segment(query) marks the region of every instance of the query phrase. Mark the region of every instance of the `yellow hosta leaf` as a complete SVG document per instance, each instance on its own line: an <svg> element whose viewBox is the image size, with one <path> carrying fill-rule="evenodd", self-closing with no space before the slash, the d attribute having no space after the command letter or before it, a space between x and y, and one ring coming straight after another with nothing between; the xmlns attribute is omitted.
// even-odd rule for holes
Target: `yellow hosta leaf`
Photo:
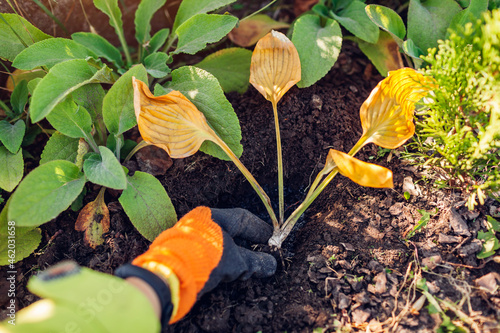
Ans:
<svg viewBox="0 0 500 333"><path fill-rule="evenodd" d="M331 165L333 161L338 168L340 173L360 185L368 187L381 188L390 187L388 188L393 188L393 181L392 172L388 169L381 166L361 161L342 152L332 149L330 149L327 159L327 164Z"/></svg>
<svg viewBox="0 0 500 333"><path fill-rule="evenodd" d="M413 115L416 103L427 94L428 85L427 81L421 74L410 68L403 68L395 71L389 72L389 76L380 82L372 91L370 95L361 107L360 114L363 131L363 137L367 138L366 143L372 142L382 147L392 149L399 147L414 134L415 128L413 121Z"/></svg>
<svg viewBox="0 0 500 333"><path fill-rule="evenodd" d="M255 48L252 55L250 71L250 83L268 100L274 104L277 104L284 94L301 79L301 70L298 52L292 42L282 33L276 31L272 31L260 39Z"/></svg>
<svg viewBox="0 0 500 333"><path fill-rule="evenodd" d="M95 201L89 202L79 213L75 226L75 230L85 232L84 240L86 244L95 249L99 245L103 244L104 240L102 236L105 233L109 232L110 220L109 211L103 199L104 190L101 191Z"/></svg>
<svg viewBox="0 0 500 333"><path fill-rule="evenodd" d="M178 91L172 91L166 95L155 97L150 91L146 84L134 78L133 77L134 97L134 106L139 130L143 139L148 143L155 145L163 149L173 158L184 158L192 155L198 151L202 143L206 140L217 142L215 133L209 126L204 115L198 110L194 104Z"/></svg>

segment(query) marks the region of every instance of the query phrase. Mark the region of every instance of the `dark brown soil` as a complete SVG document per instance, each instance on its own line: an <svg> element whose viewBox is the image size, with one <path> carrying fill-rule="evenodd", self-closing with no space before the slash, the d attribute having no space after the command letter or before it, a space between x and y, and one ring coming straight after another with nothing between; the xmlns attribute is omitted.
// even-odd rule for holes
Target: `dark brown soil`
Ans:
<svg viewBox="0 0 500 333"><path fill-rule="evenodd" d="M368 145L356 157L376 163L394 170L394 190L364 188L341 176L336 177L306 213L300 228L290 236L280 254L280 267L275 276L263 280L254 279L223 284L202 298L183 320L169 328L167 332L300 332L362 331L435 332L443 320L439 314L429 314L428 308L410 309L421 293L415 291L415 284L420 277L426 278L430 294L455 305L466 316L457 321L458 312L449 309L445 312L457 326L464 325L478 332L499 332L500 294L498 287L489 292L478 287L476 279L500 270L499 262L475 259L480 247L476 240L478 230L484 230L485 215L498 214L498 203L489 203L473 213L465 211L462 194L434 189L431 183L421 181L423 171L402 162L398 157L400 150L380 157L377 146ZM355 46L346 42L335 68L315 86L304 89L292 88L278 104L283 146L286 193L286 206L288 215L305 196L305 192L324 162L329 148L347 152L361 135L358 109L371 90L381 78ZM69 210L53 221L42 226L42 246L30 257L17 264L19 275L17 301L23 308L37 299L26 290L25 283L30 276L63 259L70 259L95 270L110 273L146 250L148 243L133 227L118 204L116 195L107 192L106 198L111 214L111 228L105 244L94 250L83 244L82 234L73 230L77 214ZM161 179L167 190L180 217L198 204L213 207L243 207L266 219L266 212L257 196L233 164L199 153L189 158L176 160ZM269 194L273 202L277 202L276 149L271 105L251 87L245 95L231 94L227 96L234 106L242 127L244 153L241 160ZM420 219L419 209L434 212L429 224L409 240L404 238ZM409 200L404 199L404 179L416 185ZM85 203L94 199L97 191L90 187ZM0 305L4 309L7 293L0 290ZM457 220L467 228L460 231L456 226ZM2 270L0 280L6 279ZM0 319L5 316L0 309Z"/></svg>

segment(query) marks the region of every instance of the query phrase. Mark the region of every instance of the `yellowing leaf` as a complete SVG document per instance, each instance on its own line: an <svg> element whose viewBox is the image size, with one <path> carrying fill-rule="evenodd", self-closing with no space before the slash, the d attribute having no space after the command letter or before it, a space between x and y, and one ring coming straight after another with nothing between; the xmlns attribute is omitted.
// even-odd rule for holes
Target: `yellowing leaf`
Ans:
<svg viewBox="0 0 500 333"><path fill-rule="evenodd" d="M110 220L109 211L103 199L105 188L102 188L97 197L96 200L89 203L80 211L75 226L75 230L85 232L84 240L86 244L95 249L99 245L103 244L104 240L102 236L105 233L109 232Z"/></svg>
<svg viewBox="0 0 500 333"><path fill-rule="evenodd" d="M263 14L260 14L244 20L240 21L239 26L231 31L228 35L229 39L238 46L247 47L254 45L259 39L263 37L273 29L278 29L285 28L289 27L289 24L283 22L279 22L272 19L268 16Z"/></svg>
<svg viewBox="0 0 500 333"><path fill-rule="evenodd" d="M298 52L292 42L282 33L275 31L271 31L257 43L252 55L250 74L250 83L268 100L273 104L277 104L284 94L301 79L301 70Z"/></svg>
<svg viewBox="0 0 500 333"><path fill-rule="evenodd" d="M28 70L23 70L17 69L12 73L9 76L6 83L6 89L9 91L13 91L16 85L23 80L29 81L35 78L42 77L46 74L43 70L39 68L34 68L36 69Z"/></svg>
<svg viewBox="0 0 500 333"><path fill-rule="evenodd" d="M192 155L198 151L201 145L206 139L217 143L220 141L215 133L209 126L204 115L198 110L194 104L178 91L172 91L166 95L155 97L150 91L146 84L134 78L133 77L134 97L134 106L139 130L143 139L148 143L155 145L163 149L169 154L171 158L184 158Z"/></svg>
<svg viewBox="0 0 500 333"><path fill-rule="evenodd" d="M408 140L414 134L415 128L413 121L413 115L415 107L415 103L427 94L426 84L426 80L421 74L410 68L403 68L395 71L389 72L389 76L380 82L372 91L370 95L361 107L360 114L363 131L363 137L366 139L365 144L371 142L385 148L393 149L398 147Z"/></svg>
<svg viewBox="0 0 500 333"><path fill-rule="evenodd" d="M340 173L360 185L368 187L381 188L390 187L388 188L393 188L393 180L392 173L389 169L373 164L361 161L342 152L330 148L326 164L331 165L333 161L338 168Z"/></svg>
<svg viewBox="0 0 500 333"><path fill-rule="evenodd" d="M377 69L382 76L387 76L388 72L403 68L404 67L398 44L390 34L381 30L379 36L379 38L376 44L366 42L360 39L357 39L357 43L362 52L367 56Z"/></svg>

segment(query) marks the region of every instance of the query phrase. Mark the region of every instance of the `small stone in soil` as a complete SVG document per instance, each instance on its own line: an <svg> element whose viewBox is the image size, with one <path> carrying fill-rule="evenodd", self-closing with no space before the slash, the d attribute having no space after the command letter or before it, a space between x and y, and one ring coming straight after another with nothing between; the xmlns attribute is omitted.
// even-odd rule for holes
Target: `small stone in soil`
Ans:
<svg viewBox="0 0 500 333"><path fill-rule="evenodd" d="M437 265L441 263L442 261L442 257L439 255L436 255L432 256L425 258L422 259L422 265L427 267L431 270L432 270L437 267Z"/></svg>
<svg viewBox="0 0 500 333"><path fill-rule="evenodd" d="M346 309L350 306L351 300L350 298L343 293L339 293L338 308L341 309Z"/></svg>
<svg viewBox="0 0 500 333"><path fill-rule="evenodd" d="M461 240L461 238L456 236L448 235L442 234L444 233L439 233L438 240L439 243L446 244L459 243Z"/></svg>
<svg viewBox="0 0 500 333"><path fill-rule="evenodd" d="M449 222L450 226L456 234L465 236L469 237L471 234L470 232L467 224L460 214L453 208L450 209L449 218Z"/></svg>
<svg viewBox="0 0 500 333"><path fill-rule="evenodd" d="M467 245L462 247L458 250L458 254L462 257L466 257L478 253L482 248L482 244L480 240L475 239L473 240L472 240L470 244Z"/></svg>
<svg viewBox="0 0 500 333"><path fill-rule="evenodd" d="M402 212L404 203L400 202L393 205L389 208L389 213L394 216L400 215Z"/></svg>
<svg viewBox="0 0 500 333"><path fill-rule="evenodd" d="M364 323L368 320L370 316L370 312L366 310L361 308L356 308L352 313L352 319L356 324L360 324Z"/></svg>
<svg viewBox="0 0 500 333"><path fill-rule="evenodd" d="M136 157L138 165L141 171L148 173L154 176L164 175L171 166L172 166L173 162L172 160L164 150L158 147L154 146L146 146L140 150L136 153Z"/></svg>
<svg viewBox="0 0 500 333"><path fill-rule="evenodd" d="M491 272L475 280L475 283L481 288L485 290L491 294L495 293L499 287L500 279L500 274L495 272Z"/></svg>

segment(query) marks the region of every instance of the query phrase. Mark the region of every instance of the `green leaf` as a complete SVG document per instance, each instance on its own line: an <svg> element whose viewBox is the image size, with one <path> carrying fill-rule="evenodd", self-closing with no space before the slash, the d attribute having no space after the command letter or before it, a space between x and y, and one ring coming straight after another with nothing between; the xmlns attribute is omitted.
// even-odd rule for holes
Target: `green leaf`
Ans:
<svg viewBox="0 0 500 333"><path fill-rule="evenodd" d="M101 84L87 84L75 90L71 95L76 103L84 107L89 113L91 117L93 122L98 119L102 119L102 106L105 92Z"/></svg>
<svg viewBox="0 0 500 333"><path fill-rule="evenodd" d="M99 146L100 154L95 153L91 153L89 157L84 161L83 168L88 180L96 184L115 189L125 189L127 185L125 173L120 163L110 149L103 146Z"/></svg>
<svg viewBox="0 0 500 333"><path fill-rule="evenodd" d="M24 163L23 159L22 150L14 154L10 152L4 147L0 146L0 188L4 189L5 191L10 192L18 185L22 178L24 170Z"/></svg>
<svg viewBox="0 0 500 333"><path fill-rule="evenodd" d="M487 216L487 221L488 229L493 231L500 232L500 222L498 221L492 217L491 216Z"/></svg>
<svg viewBox="0 0 500 333"><path fill-rule="evenodd" d="M76 161L77 153L79 145L79 139L66 136L59 132L55 132L49 139L45 146L43 151L41 155L40 164L41 165L54 160L66 160L75 163Z"/></svg>
<svg viewBox="0 0 500 333"><path fill-rule="evenodd" d="M109 24L114 28L116 33L118 36L123 35L123 29L122 14L119 8L118 4L118 0L93 0L95 7L104 13L109 17Z"/></svg>
<svg viewBox="0 0 500 333"><path fill-rule="evenodd" d="M159 50L165 43L169 35L170 31L168 28L165 28L160 30L156 33L154 35L151 39L148 46L144 46L149 54L151 54Z"/></svg>
<svg viewBox="0 0 500 333"><path fill-rule="evenodd" d="M360 49L370 60L382 76L386 77L389 71L392 71L404 67L397 43L391 35L384 31L380 31L379 39L376 44L368 43L359 39L356 41Z"/></svg>
<svg viewBox="0 0 500 333"><path fill-rule="evenodd" d="M29 70L42 66L50 68L57 64L68 60L77 59L85 59L89 57L97 57L94 53L86 47L72 40L63 38L52 38L35 43L18 54L12 65L18 69Z"/></svg>
<svg viewBox="0 0 500 333"><path fill-rule="evenodd" d="M114 64L119 67L123 66L122 56L119 50L103 37L95 33L85 32L72 33L71 37L74 41L86 47L93 52L98 56L106 59Z"/></svg>
<svg viewBox="0 0 500 333"><path fill-rule="evenodd" d="M236 17L229 15L203 14L197 14L182 24L176 31L179 39L176 50L172 53L177 54L181 53L194 54L205 48L208 43L217 42L225 36L235 27L238 22Z"/></svg>
<svg viewBox="0 0 500 333"><path fill-rule="evenodd" d="M169 88L161 86L160 84L156 83L154 89L154 93L153 91L154 96L158 96L165 95L174 90L174 89Z"/></svg>
<svg viewBox="0 0 500 333"><path fill-rule="evenodd" d="M461 7L453 0L429 0L425 1L417 0L410 0L408 12L408 20L407 27L408 33L407 37L413 41L426 55L429 48L437 47L439 39L445 39L447 30L454 16L461 11Z"/></svg>
<svg viewBox="0 0 500 333"><path fill-rule="evenodd" d="M176 212L164 188L158 180L152 175L142 172L137 171L133 176L127 176L127 187L119 198L121 205L135 227L148 240L153 241L161 232L174 225L177 220Z"/></svg>
<svg viewBox="0 0 500 333"><path fill-rule="evenodd" d="M403 42L403 43L401 47L405 54L406 54L411 57L414 64L417 69L421 67L423 63L421 56L425 54L424 53L418 46L416 46L412 39L408 39Z"/></svg>
<svg viewBox="0 0 500 333"><path fill-rule="evenodd" d="M28 46L29 46L39 41L47 39L52 37L44 33L35 27L25 19L15 14L0 14L0 45L3 45L0 49L0 58L7 60L12 62L17 55Z"/></svg>
<svg viewBox="0 0 500 333"><path fill-rule="evenodd" d="M146 44L150 39L151 24L150 22L152 18L154 13L157 11L165 4L166 0L142 0L139 4L135 14L135 20L134 20L136 31L136 39L140 45Z"/></svg>
<svg viewBox="0 0 500 333"><path fill-rule="evenodd" d="M15 124L11 125L9 122L4 120L0 121L0 140L3 144L11 153L16 154L21 146L24 137L25 131L25 124L23 120L19 119Z"/></svg>
<svg viewBox="0 0 500 333"><path fill-rule="evenodd" d="M403 195L404 195L405 200L406 200L408 201L411 197L410 193L406 191L405 191Z"/></svg>
<svg viewBox="0 0 500 333"><path fill-rule="evenodd" d="M8 213L8 219L15 221L20 226L28 227L29 226L33 227L49 221L56 217L70 206L82 190L86 180L84 175L75 164L68 161L56 160L41 165L29 173L19 185L17 189L12 196L12 199Z"/></svg>
<svg viewBox="0 0 500 333"><path fill-rule="evenodd" d="M401 17L393 10L387 7L378 5L368 5L364 8L369 18L378 26L382 29L390 33L399 45L401 45L406 34L406 29L403 21Z"/></svg>
<svg viewBox="0 0 500 333"><path fill-rule="evenodd" d="M43 78L34 78L28 82L28 90L30 95L33 95L33 93L36 87L42 79Z"/></svg>
<svg viewBox="0 0 500 333"><path fill-rule="evenodd" d="M476 255L478 259L483 259L491 256L495 254L495 251L499 249L500 247L500 243L498 239L496 238L495 233L493 229L488 228L487 232L479 231L478 232L477 240L482 240L484 241L482 245L483 246L481 251Z"/></svg>
<svg viewBox="0 0 500 333"><path fill-rule="evenodd" d="M89 65L85 60L79 59L71 60L55 65L50 71L38 84L35 89L31 100L30 111L31 119L33 123L40 121L50 113L56 105L65 99L70 93L87 84L94 83L112 83L111 75L111 70L106 66L98 70L94 67Z"/></svg>
<svg viewBox="0 0 500 333"><path fill-rule="evenodd" d="M28 86L28 82L25 80L21 80L21 81L17 83L11 95L10 101L11 103L12 108L15 114L18 115L22 113L28 100L29 95Z"/></svg>
<svg viewBox="0 0 500 333"><path fill-rule="evenodd" d="M132 78L133 76L144 82L148 82L146 69L141 65L136 65L131 68L123 75L118 79L105 96L103 102L103 116L104 122L108 130L113 134L118 135L130 129L137 124L133 103L133 95Z"/></svg>
<svg viewBox="0 0 500 333"><path fill-rule="evenodd" d="M249 85L250 67L252 52L249 50L242 48L227 48L218 51L208 56L196 65L196 67L206 70L216 77L225 93L236 91L243 94L247 89Z"/></svg>
<svg viewBox="0 0 500 333"><path fill-rule="evenodd" d="M454 16L451 22L449 27L455 30L457 26L465 26L465 24L469 22L473 22L476 20L481 18L482 13L488 10L488 1L480 0L471 0L469 6Z"/></svg>
<svg viewBox="0 0 500 333"><path fill-rule="evenodd" d="M292 41L297 49L299 55L302 75L301 80L296 84L300 88L304 88L312 85L326 75L334 65L339 55L342 42L342 34L338 23L332 19L326 19L326 24L322 26L320 17L316 15L312 15L306 14L299 17L295 23L293 31Z"/></svg>
<svg viewBox="0 0 500 333"><path fill-rule="evenodd" d="M8 200L5 206L0 213L0 266L11 265L27 257L37 249L41 240L41 232L39 228L25 227L21 227L17 225L15 221L8 221L7 214L8 208L11 200ZM12 247L9 247L9 240L15 239L15 251L12 251ZM14 266L10 266L8 270L13 270Z"/></svg>
<svg viewBox="0 0 500 333"><path fill-rule="evenodd" d="M88 139L91 135L92 125L92 120L87 110L83 107L76 104L71 97L67 97L66 99L57 105L47 117L47 119L56 130L65 135L72 138L84 138Z"/></svg>
<svg viewBox="0 0 500 333"><path fill-rule="evenodd" d="M331 15L344 27L355 36L369 43L376 43L379 36L379 27L373 23L365 12L365 5L363 2L356 0L352 0L347 7L337 13L330 12Z"/></svg>
<svg viewBox="0 0 500 333"><path fill-rule="evenodd" d="M178 27L190 18L197 14L206 13L217 9L232 3L237 0L183 0L180 5L177 13L175 19L173 27L172 32L176 31Z"/></svg>
<svg viewBox="0 0 500 333"><path fill-rule="evenodd" d="M161 52L156 52L151 54L144 59L144 65L148 73L152 76L156 78L162 78L170 73L170 68L166 64L169 58L168 54Z"/></svg>
<svg viewBox="0 0 500 333"><path fill-rule="evenodd" d="M217 80L213 75L206 71L195 67L188 66L184 66L172 72L172 81L168 87L179 91L191 101L205 116L209 125L217 134L231 149L238 157L241 156L243 149L240 143L241 139L241 130L238 119L234 111L232 106L226 98ZM199 149L205 153L223 160L230 161L229 157L224 153L220 147L210 141L205 141Z"/></svg>

